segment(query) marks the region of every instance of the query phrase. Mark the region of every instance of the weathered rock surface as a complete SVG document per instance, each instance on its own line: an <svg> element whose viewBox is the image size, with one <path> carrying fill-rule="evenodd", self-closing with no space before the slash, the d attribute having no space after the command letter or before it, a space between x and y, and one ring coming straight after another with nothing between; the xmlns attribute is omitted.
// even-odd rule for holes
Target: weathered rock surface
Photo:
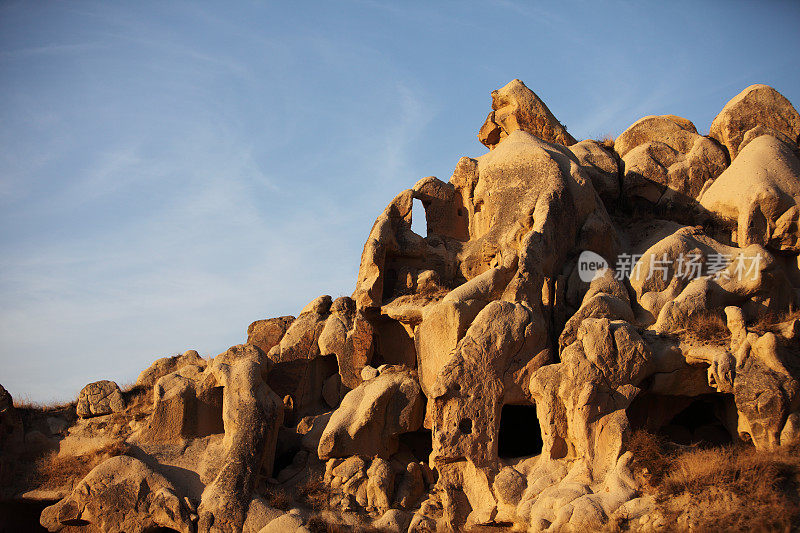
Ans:
<svg viewBox="0 0 800 533"><path fill-rule="evenodd" d="M630 280L638 302L648 315L642 319L649 324L655 322L654 329L661 332L674 331L687 324L688 319L704 314L720 314L727 305L742 305L751 318L781 309L786 309L793 305L794 295L790 282L780 265L766 249L757 245L741 249L724 245L706 236L697 228L683 227L659 241L645 251L634 266Z"/></svg>
<svg viewBox="0 0 800 533"><path fill-rule="evenodd" d="M644 117L632 125L615 140L615 149L624 162L623 189L626 196L645 200L654 205L665 207L690 204L700 193L706 181L716 178L727 167L727 157L719 145L714 141L698 135L695 127L689 120L670 115Z"/></svg>
<svg viewBox="0 0 800 533"><path fill-rule="evenodd" d="M413 373L394 367L388 367L378 376L364 383L346 395L341 405L332 415L320 439L318 450L318 454L321 459L359 455L369 457L382 457L387 458L397 451L398 443L397 439L400 434L416 431L422 424L424 409L424 402L419 385Z"/></svg>
<svg viewBox="0 0 800 533"><path fill-rule="evenodd" d="M514 131L520 130L525 131L547 142L569 146L577 142L559 122L543 102L519 80L515 79L502 88L492 92L492 110L478 134L479 140L490 149L494 147Z"/></svg>
<svg viewBox="0 0 800 533"><path fill-rule="evenodd" d="M583 140L568 147L577 159L579 164L591 180L593 186L603 201L607 203L615 201L619 198L621 190L619 157L612 151L606 148L598 141L590 140Z"/></svg>
<svg viewBox="0 0 800 533"><path fill-rule="evenodd" d="M89 473L78 485L68 497L42 511L41 523L50 531L58 531L67 526L89 523L104 532L135 533L149 531L159 526L186 533L194 531L190 515L192 511L177 493L176 489L166 478L154 471L144 463L132 457L119 456L107 460Z"/></svg>
<svg viewBox="0 0 800 533"><path fill-rule="evenodd" d="M135 385L142 387L152 387L161 377L179 370L185 366L192 365L204 367L207 362L194 350L189 350L177 356L161 358L157 360L147 369L140 374Z"/></svg>
<svg viewBox="0 0 800 533"><path fill-rule="evenodd" d="M247 332L247 343L256 346L266 353L279 343L295 319L293 316L283 316L254 322L249 325Z"/></svg>
<svg viewBox="0 0 800 533"><path fill-rule="evenodd" d="M89 417L109 414L121 411L125 408L125 402L119 387L114 381L102 380L87 385L81 390L78 397L77 410L78 416L85 418Z"/></svg>
<svg viewBox="0 0 800 533"><path fill-rule="evenodd" d="M758 134L768 134L786 139L796 148L800 142L800 115L786 98L773 88L766 85L756 84L748 87L729 101L712 122L709 135L727 147L731 160L735 159L747 143L746 138L751 131L757 129Z"/></svg>
<svg viewBox="0 0 800 533"><path fill-rule="evenodd" d="M790 145L770 135L762 135L747 144L728 169L724 172L709 186L700 199L702 207L722 219L737 223L737 228L734 239L740 247L757 244L781 251L800 252L798 225L800 214L800 161Z"/></svg>

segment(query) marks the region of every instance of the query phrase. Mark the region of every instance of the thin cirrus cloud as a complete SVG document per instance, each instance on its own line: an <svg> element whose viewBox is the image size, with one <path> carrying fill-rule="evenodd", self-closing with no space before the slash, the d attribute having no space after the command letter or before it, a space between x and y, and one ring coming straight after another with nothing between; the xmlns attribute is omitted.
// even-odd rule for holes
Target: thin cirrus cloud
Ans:
<svg viewBox="0 0 800 533"><path fill-rule="evenodd" d="M303 126L292 120L293 105L309 105L297 99L287 75L283 93L263 96L284 109L262 112L260 102L253 103L263 121L257 132L236 101L220 106L210 77L232 75L241 86L234 93L248 95L263 85L275 92L275 86L258 77L259 64L246 67L228 60L225 54L211 55L152 35L130 39L127 30L103 48L56 46L38 56L68 55L77 63L107 62L104 54L122 39L153 56L128 62L146 73L172 74L146 83L149 89L127 107L116 98L137 96L112 81L106 86L82 85L95 101L55 113L56 132L42 140L52 146L56 162L69 160L75 167L63 169L68 175L48 176L54 165L6 162L6 168L18 168L1 182L18 193L3 218L18 229L3 232L5 255L1 261L0 341L4 369L3 382L14 394L39 400L68 399L88 380L105 378L129 381L154 358L193 348L211 356L243 340L245 326L254 319L293 312L319 293L350 294L362 235L340 234L350 221L362 222L363 214L353 215L348 202L387 202L381 189L399 179L406 165L408 138L423 121L424 103L402 82L381 83L382 92L360 102L375 106L386 96L396 102L380 120L370 119L372 135L363 135L365 117L345 109L335 113L335 127L347 143L325 141L309 116ZM319 60L334 69L353 59L352 46L329 48ZM371 183L357 191L335 186L348 169L354 182L368 176ZM17 100L29 103L19 114L34 115L38 103L23 97ZM277 165L274 150L296 145ZM128 82L136 75L123 71L120 78ZM345 162L335 159L348 152L352 156ZM332 266L319 259L337 257ZM61 97L50 94L47 105ZM132 31L147 24L131 23Z"/></svg>
<svg viewBox="0 0 800 533"><path fill-rule="evenodd" d="M374 219L393 196L428 174L447 180L460 156L485 153L474 135L489 110L489 92L518 77L537 92L577 138L618 133L644 114L682 113L704 129L723 104L745 86L758 81L774 85L791 100L800 101L798 74L787 51L798 49L796 6L771 3L768 9L733 3L644 6L634 2L531 4L522 2L390 3L364 0L287 6L272 2L220 5L208 2L143 2L135 6L94 1L39 4L10 1L0 5L0 339L0 381L14 396L38 401L69 400L89 381L106 378L128 383L155 358L193 348L210 357L244 340L246 326L255 319L295 313L318 294L345 295L353 291L361 249Z"/></svg>

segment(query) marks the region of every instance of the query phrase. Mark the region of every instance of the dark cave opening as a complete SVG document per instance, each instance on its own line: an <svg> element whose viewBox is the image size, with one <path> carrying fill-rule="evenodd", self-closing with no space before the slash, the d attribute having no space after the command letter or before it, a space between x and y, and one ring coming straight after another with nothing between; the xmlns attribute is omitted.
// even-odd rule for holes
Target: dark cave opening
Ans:
<svg viewBox="0 0 800 533"><path fill-rule="evenodd" d="M505 459L512 459L537 455L541 453L543 445L540 427L535 405L513 405L509 404L502 407L498 437L498 457Z"/></svg>
<svg viewBox="0 0 800 533"><path fill-rule="evenodd" d="M386 301L391 299L394 293L395 287L398 281L398 271L394 268L386 268L384 272L383 284L382 293L382 299Z"/></svg>
<svg viewBox="0 0 800 533"><path fill-rule="evenodd" d="M417 367L417 355L413 335L398 321L382 315L372 321L374 332L374 351L370 365L376 368L382 364L403 365L412 369Z"/></svg>
<svg viewBox="0 0 800 533"><path fill-rule="evenodd" d="M420 462L427 462L433 450L432 445L432 431L423 428L417 431L404 433L399 436L400 445L405 445Z"/></svg>
<svg viewBox="0 0 800 533"><path fill-rule="evenodd" d="M644 430L652 434L656 434L673 443L683 445L718 446L734 441L732 435L736 435L736 408L732 394L712 393L690 396L668 395L644 393L636 397L626 411L632 429Z"/></svg>
<svg viewBox="0 0 800 533"><path fill-rule="evenodd" d="M195 433L197 437L202 437L214 434L224 433L223 410L223 387L219 386L204 390L198 395L194 413Z"/></svg>
<svg viewBox="0 0 800 533"><path fill-rule="evenodd" d="M275 458L273 464L272 477L277 478L277 475L284 469L291 465L295 456L300 449L294 448L293 449L285 450L281 454L276 453Z"/></svg>
<svg viewBox="0 0 800 533"><path fill-rule="evenodd" d="M710 446L724 445L732 442L732 438L722 421L725 405L725 395L719 395L709 394L696 397L683 409L679 412L666 424L658 430L658 434L675 443L685 445L696 444Z"/></svg>

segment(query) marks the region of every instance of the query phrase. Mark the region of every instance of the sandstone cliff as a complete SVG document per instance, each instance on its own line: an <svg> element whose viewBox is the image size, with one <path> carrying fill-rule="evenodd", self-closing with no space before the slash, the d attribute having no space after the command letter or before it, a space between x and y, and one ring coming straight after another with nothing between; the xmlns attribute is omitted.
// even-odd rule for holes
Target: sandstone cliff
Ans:
<svg viewBox="0 0 800 533"><path fill-rule="evenodd" d="M50 531L315 531L329 528L419 532L490 527L512 530L583 531L605 527L641 530L701 529L712 519L687 482L679 487L661 453L674 453L676 465L702 452L707 463L726 454L729 469L761 453L747 465L780 464L797 474L798 463L789 452L800 446L800 116L783 96L765 85L750 86L723 107L706 137L687 119L671 115L642 117L612 142L576 141L529 88L515 80L492 93L492 110L477 135L490 152L458 160L449 182L426 176L396 196L376 219L364 246L354 293L349 297L319 296L295 316L257 320L247 330L247 341L207 361L193 351L154 362L127 391L108 381L88 384L75 404L47 410L15 406L5 389L0 390L0 474L6 506L41 505L41 524ZM797 525L797 514L725 487L722 476L714 489L771 526ZM412 205L418 201L425 209L427 235L412 232ZM667 504L660 479L669 477L673 493ZM796 507L797 484L785 500ZM760 478L780 475L766 468Z"/></svg>

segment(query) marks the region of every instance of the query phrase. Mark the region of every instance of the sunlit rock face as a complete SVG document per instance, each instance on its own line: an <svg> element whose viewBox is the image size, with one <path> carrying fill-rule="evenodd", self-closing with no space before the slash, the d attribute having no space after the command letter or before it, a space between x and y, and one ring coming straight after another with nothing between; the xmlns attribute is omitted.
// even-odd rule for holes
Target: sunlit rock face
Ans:
<svg viewBox="0 0 800 533"><path fill-rule="evenodd" d="M353 295L315 298L295 316L258 320L247 329L248 342L207 361L193 351L156 361L129 391L105 381L88 385L75 411L23 416L0 387L0 477L15 487L14 460L26 447L64 460L93 453L92 468L70 480L7 489L4 499L23 493L60 500L42 512L42 524L51 530L145 531L160 527L181 531L302 531L318 526L320 505L332 509L324 520L347 524L352 512L367 513L375 526L392 531L462 530L486 526L535 531L594 530L611 521L645 529L659 522L652 500L641 497L641 479L633 475L631 436L637 429L659 434L676 445L745 442L759 450L780 451L800 444L800 320L792 311L800 307L800 171L797 111L773 88L753 85L726 105L705 137L685 118L669 115L643 117L613 141L576 141L529 88L517 79L492 93L492 110L477 135L490 151L476 157L461 157L447 183L429 175L398 194L378 216L365 243ZM415 201L424 207L427 232L420 236L411 229Z"/></svg>

